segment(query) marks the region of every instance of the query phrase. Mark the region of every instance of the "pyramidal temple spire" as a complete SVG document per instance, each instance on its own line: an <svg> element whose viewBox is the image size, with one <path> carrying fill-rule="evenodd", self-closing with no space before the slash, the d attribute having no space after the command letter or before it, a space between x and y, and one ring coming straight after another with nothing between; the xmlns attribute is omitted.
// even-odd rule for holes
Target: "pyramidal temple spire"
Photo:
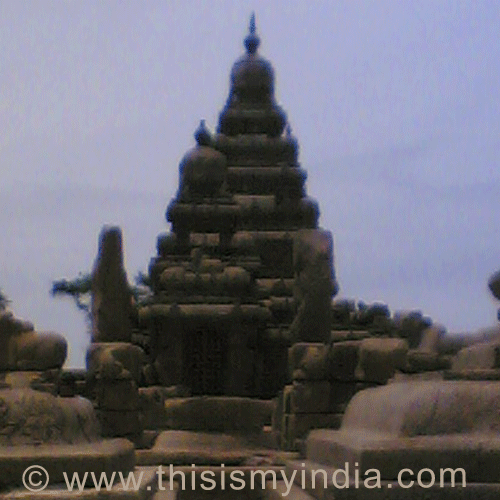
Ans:
<svg viewBox="0 0 500 500"><path fill-rule="evenodd" d="M249 54L254 54L257 50L257 49L260 44L260 39L256 33L255 13L253 12L250 18L249 29L249 33L245 39L244 44Z"/></svg>

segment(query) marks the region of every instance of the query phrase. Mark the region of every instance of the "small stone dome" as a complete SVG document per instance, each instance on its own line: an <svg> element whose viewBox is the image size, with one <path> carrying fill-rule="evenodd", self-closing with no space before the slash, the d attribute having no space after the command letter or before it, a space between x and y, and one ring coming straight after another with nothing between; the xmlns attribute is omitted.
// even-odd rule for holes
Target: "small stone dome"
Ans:
<svg viewBox="0 0 500 500"><path fill-rule="evenodd" d="M237 60L232 69L231 74L231 78L232 98L238 101L258 101L271 102L274 90L274 72L270 63L256 53L260 44L260 40L256 33L255 18L253 13L250 22L249 33L244 42L247 52L244 56Z"/></svg>
<svg viewBox="0 0 500 500"><path fill-rule="evenodd" d="M274 90L274 72L270 63L265 59L256 54L247 53L235 62L232 69L231 75L232 99L242 102L254 102L271 103Z"/></svg>
<svg viewBox="0 0 500 500"><path fill-rule="evenodd" d="M286 123L286 116L283 110L275 103L274 94L274 71L271 64L257 53L260 40L256 33L255 17L253 14L250 21L249 33L244 41L246 53L236 61L232 68L230 80L230 94L225 107L220 116L218 132L228 135L253 134L264 134L274 137L280 136Z"/></svg>
<svg viewBox="0 0 500 500"><path fill-rule="evenodd" d="M212 139L209 133L206 129L204 120L202 120L198 129L195 133L195 137L198 143L197 146L187 153L182 160L179 167L181 192L181 198L204 197L210 197L215 196L220 193L224 182L227 170L227 162L226 157L211 146Z"/></svg>

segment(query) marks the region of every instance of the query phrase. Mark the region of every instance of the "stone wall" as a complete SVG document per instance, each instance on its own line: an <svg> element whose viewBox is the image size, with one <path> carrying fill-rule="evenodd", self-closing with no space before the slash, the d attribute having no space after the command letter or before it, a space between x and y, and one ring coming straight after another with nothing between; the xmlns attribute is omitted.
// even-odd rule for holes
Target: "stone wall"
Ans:
<svg viewBox="0 0 500 500"><path fill-rule="evenodd" d="M372 336L367 330L348 331L342 330L332 331L330 343L296 343L289 350L288 358L291 383L287 385L278 397L273 419L273 431L279 435L280 447L289 450L299 449L301 442L312 428L338 428L347 405L354 394L363 389L383 385L396 378L408 379L422 377L442 379L450 366L451 356L439 354L439 345L446 331L441 327L435 325L423 331L419 345L411 350L407 339L399 337Z"/></svg>

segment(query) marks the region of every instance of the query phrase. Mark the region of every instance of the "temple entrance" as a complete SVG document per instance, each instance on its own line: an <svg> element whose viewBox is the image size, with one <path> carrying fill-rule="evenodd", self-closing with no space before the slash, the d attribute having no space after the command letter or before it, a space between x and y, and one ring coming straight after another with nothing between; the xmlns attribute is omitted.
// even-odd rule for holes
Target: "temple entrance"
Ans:
<svg viewBox="0 0 500 500"><path fill-rule="evenodd" d="M190 388L193 395L223 395L225 387L226 364L227 354L227 336L222 332L210 328L202 330L195 330L186 334L185 365L186 369L185 373L185 377L187 384Z"/></svg>

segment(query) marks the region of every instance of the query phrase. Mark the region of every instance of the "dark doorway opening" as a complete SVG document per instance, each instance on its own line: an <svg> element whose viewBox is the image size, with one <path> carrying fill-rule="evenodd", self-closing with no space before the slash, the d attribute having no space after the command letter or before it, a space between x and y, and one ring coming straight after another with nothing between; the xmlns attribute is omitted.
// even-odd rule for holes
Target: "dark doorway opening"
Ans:
<svg viewBox="0 0 500 500"><path fill-rule="evenodd" d="M223 395L225 387L227 350L227 336L222 332L209 329L199 329L187 333L186 338L185 360L187 384L190 387L192 395Z"/></svg>

